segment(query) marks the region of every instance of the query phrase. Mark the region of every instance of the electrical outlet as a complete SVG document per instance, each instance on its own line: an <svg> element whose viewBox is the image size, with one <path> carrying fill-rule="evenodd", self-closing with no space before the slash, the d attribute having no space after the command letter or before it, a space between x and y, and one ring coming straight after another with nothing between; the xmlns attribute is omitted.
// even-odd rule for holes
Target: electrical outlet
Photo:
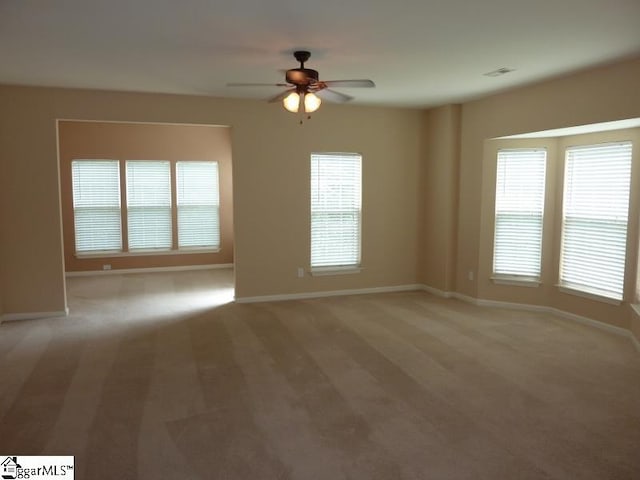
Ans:
<svg viewBox="0 0 640 480"><path fill-rule="evenodd" d="M469 270L468 273L468 279L469 281L473 281L474 279L474 272L473 270Z"/></svg>
<svg viewBox="0 0 640 480"><path fill-rule="evenodd" d="M105 270L111 270L111 264L103 264L102 269Z"/></svg>
<svg viewBox="0 0 640 480"><path fill-rule="evenodd" d="M297 272L298 279L299 278L303 278L304 276L304 269L302 267L298 267Z"/></svg>

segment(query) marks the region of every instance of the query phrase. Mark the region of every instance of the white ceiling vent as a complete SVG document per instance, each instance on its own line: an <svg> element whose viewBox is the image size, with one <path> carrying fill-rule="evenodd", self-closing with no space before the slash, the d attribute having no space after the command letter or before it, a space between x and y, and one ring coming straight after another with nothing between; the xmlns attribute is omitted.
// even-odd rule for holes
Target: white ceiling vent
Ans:
<svg viewBox="0 0 640 480"><path fill-rule="evenodd" d="M492 77L497 77L514 71L516 70L511 68L505 67L503 67L496 70L482 74L485 76Z"/></svg>

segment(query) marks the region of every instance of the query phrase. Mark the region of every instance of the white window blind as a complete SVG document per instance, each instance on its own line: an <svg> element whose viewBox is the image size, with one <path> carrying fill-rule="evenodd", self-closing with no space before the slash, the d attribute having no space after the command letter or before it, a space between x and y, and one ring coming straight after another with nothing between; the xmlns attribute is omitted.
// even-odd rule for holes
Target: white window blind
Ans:
<svg viewBox="0 0 640 480"><path fill-rule="evenodd" d="M169 250L172 246L171 193L171 180L170 163L166 161L135 160L126 162L126 177L128 236L129 251L150 250Z"/></svg>
<svg viewBox="0 0 640 480"><path fill-rule="evenodd" d="M569 148L566 153L562 242L560 279L561 285L577 290L596 294L621 301L623 297L631 169L631 142L615 144L606 144Z"/></svg>
<svg viewBox="0 0 640 480"><path fill-rule="evenodd" d="M218 248L220 244L219 193L218 162L184 161L176 163L176 182L177 204L178 234L178 248Z"/></svg>
<svg viewBox="0 0 640 480"><path fill-rule="evenodd" d="M546 149L508 149L498 151L497 167L494 249L494 276L518 277L539 280L541 269L544 197L545 191Z"/></svg>
<svg viewBox="0 0 640 480"><path fill-rule="evenodd" d="M357 154L343 153L313 153L311 157L311 267L356 266L360 264L361 185L361 156Z"/></svg>
<svg viewBox="0 0 640 480"><path fill-rule="evenodd" d="M115 160L72 160L72 185L76 254L88 254L100 252L119 252L122 248L119 162Z"/></svg>

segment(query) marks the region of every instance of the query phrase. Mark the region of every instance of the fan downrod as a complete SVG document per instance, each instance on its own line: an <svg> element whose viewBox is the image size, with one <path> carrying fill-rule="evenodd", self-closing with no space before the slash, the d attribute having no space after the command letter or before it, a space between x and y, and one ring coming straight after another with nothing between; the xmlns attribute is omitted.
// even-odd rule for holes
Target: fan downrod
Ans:
<svg viewBox="0 0 640 480"><path fill-rule="evenodd" d="M311 53L308 51L295 51L293 55L297 61L301 63L301 68L304 68L304 63L308 61L310 57Z"/></svg>

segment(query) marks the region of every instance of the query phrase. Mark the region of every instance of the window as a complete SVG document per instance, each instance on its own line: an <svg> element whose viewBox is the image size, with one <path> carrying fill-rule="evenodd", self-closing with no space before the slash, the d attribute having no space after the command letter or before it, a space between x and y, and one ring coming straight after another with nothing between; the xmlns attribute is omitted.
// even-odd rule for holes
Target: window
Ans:
<svg viewBox="0 0 640 480"><path fill-rule="evenodd" d="M177 212L178 226L178 248L217 248L220 244L219 195L218 166L217 162L177 162L176 169Z"/></svg>
<svg viewBox="0 0 640 480"><path fill-rule="evenodd" d="M311 267L354 267L360 265L361 188L361 155L346 153L313 153L311 157Z"/></svg>
<svg viewBox="0 0 640 480"><path fill-rule="evenodd" d="M543 216L545 189L546 149L510 149L498 151L497 164L494 250L494 263L493 270L495 278L509 278L525 280L539 280L541 271Z"/></svg>
<svg viewBox="0 0 640 480"><path fill-rule="evenodd" d="M76 253L87 254L99 252L119 252L122 248L119 161L115 160L73 160L72 165L72 183L74 218L75 240Z"/></svg>
<svg viewBox="0 0 640 480"><path fill-rule="evenodd" d="M218 249L220 245L219 163L212 161L190 161L130 160L123 162L116 160L91 160L77 159L72 161L72 186L75 230L76 256L108 256L128 254L163 253L210 251ZM121 208L121 203L126 205L125 209Z"/></svg>
<svg viewBox="0 0 640 480"><path fill-rule="evenodd" d="M126 161L126 177L128 238L129 251L159 249L169 250L172 246L171 195L171 188L170 165L168 161L154 161L140 160L140 161Z"/></svg>
<svg viewBox="0 0 640 480"><path fill-rule="evenodd" d="M596 145L570 148L566 152L563 224L560 275L561 286L622 301L623 295L631 168L631 142Z"/></svg>

